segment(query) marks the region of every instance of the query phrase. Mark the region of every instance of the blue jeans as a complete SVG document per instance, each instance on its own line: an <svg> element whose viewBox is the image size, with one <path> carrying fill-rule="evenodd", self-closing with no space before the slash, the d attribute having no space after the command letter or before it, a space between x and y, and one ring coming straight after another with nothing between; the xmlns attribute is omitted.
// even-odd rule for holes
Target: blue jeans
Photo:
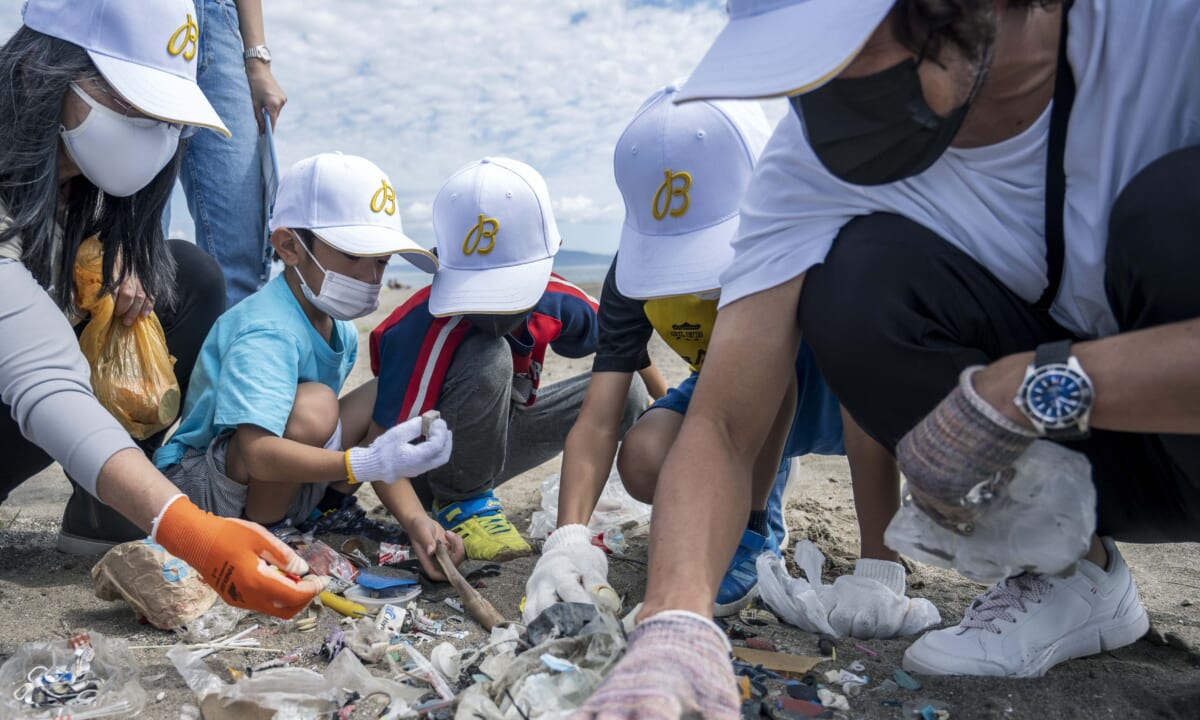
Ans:
<svg viewBox="0 0 1200 720"><path fill-rule="evenodd" d="M197 75L198 84L231 133L231 139L209 129L201 129L189 140L182 162L180 178L195 227L197 245L218 262L224 274L226 286L226 309L233 306L258 289L268 279L269 255L264 222L264 190L257 145L258 131L242 54L243 49L235 0L196 0L197 23L200 30ZM164 233L170 229L170 204L163 215Z"/></svg>

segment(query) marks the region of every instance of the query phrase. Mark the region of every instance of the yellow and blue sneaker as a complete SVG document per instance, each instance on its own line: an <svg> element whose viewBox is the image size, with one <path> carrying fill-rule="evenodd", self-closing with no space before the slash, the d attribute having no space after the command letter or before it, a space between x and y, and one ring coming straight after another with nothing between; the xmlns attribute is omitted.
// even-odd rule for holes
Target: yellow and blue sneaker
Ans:
<svg viewBox="0 0 1200 720"><path fill-rule="evenodd" d="M757 568L757 559L765 550L779 554L778 546L769 529L765 536L750 529L746 529L720 586L714 605L713 613L715 617L724 617L734 615L759 596Z"/></svg>
<svg viewBox="0 0 1200 720"><path fill-rule="evenodd" d="M531 554L532 548L521 536L515 526L505 517L501 504L490 490L485 493L441 507L439 502L435 502L434 507L438 521L447 529L462 537L468 559L489 560L503 561Z"/></svg>

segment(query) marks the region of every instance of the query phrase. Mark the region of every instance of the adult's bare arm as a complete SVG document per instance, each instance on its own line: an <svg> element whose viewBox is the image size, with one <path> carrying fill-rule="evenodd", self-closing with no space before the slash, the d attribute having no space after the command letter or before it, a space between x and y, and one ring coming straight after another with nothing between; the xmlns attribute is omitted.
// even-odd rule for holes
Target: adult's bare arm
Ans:
<svg viewBox="0 0 1200 720"><path fill-rule="evenodd" d="M750 506L752 469L781 404L784 390L792 379L800 338L796 312L804 275L779 286L744 298L720 310L703 370L679 436L664 465L656 492L651 528L649 576L642 619L672 608L708 616L720 581L744 529Z"/></svg>
<svg viewBox="0 0 1200 720"><path fill-rule="evenodd" d="M1125 432L1200 434L1200 319L1193 319L1075 344L1072 350L1093 382L1096 398L1089 422L1092 427ZM983 398L1013 421L1032 429L1032 425L1013 401L1022 382L1026 369L1033 359L1033 352L1007 356L982 370L975 377L975 387Z"/></svg>
<svg viewBox="0 0 1200 720"><path fill-rule="evenodd" d="M276 126L280 112L287 101L287 96L274 78L270 64L252 58L246 61L245 67L250 87L255 117L260 133L264 131L264 120L261 110L266 109L270 115L272 127ZM244 47L248 48L266 44L262 5L262 0L236 0L240 29Z"/></svg>

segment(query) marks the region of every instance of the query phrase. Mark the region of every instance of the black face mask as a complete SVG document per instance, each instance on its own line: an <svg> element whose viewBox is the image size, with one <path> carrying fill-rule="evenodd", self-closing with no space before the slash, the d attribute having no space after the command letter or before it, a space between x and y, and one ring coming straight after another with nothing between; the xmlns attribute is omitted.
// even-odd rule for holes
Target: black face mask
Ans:
<svg viewBox="0 0 1200 720"><path fill-rule="evenodd" d="M488 337L501 338L521 328L528 317L528 313L521 313L516 315L468 314L464 316L473 327Z"/></svg>
<svg viewBox="0 0 1200 720"><path fill-rule="evenodd" d="M858 185L882 185L917 175L929 168L948 148L961 125L985 73L980 69L966 102L947 117L940 116L929 107L923 94L916 61L908 60L879 73L861 78L833 80L817 90L790 99L793 109L802 116L810 145L818 158L829 172L844 181Z"/></svg>

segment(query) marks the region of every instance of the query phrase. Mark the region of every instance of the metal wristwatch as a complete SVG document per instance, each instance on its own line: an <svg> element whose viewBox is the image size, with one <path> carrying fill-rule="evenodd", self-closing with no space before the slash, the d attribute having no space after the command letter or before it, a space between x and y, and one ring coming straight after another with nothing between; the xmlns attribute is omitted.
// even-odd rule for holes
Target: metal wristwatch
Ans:
<svg viewBox="0 0 1200 720"><path fill-rule="evenodd" d="M271 53L266 45L257 45L244 50L243 54L244 60L257 59L267 64L271 63Z"/></svg>
<svg viewBox="0 0 1200 720"><path fill-rule="evenodd" d="M1065 340L1039 345L1036 350L1034 361L1027 369L1014 401L1042 436L1055 440L1070 440L1085 438L1089 433L1088 423L1094 399L1093 384L1075 356L1071 355L1071 340Z"/></svg>

